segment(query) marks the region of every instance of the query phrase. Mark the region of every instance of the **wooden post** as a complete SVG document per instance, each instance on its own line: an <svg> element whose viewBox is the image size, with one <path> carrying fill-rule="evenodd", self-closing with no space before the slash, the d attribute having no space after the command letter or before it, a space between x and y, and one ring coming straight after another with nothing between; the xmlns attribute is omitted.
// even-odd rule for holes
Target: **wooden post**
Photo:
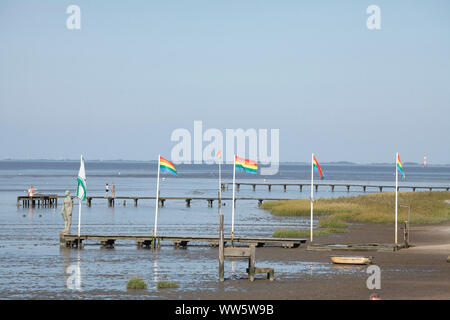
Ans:
<svg viewBox="0 0 450 320"><path fill-rule="evenodd" d="M409 234L408 236L409 232L409 221L405 221L404 224L404 238L405 248L409 248Z"/></svg>
<svg viewBox="0 0 450 320"><path fill-rule="evenodd" d="M219 214L219 278L220 282L224 282L224 232L223 228L224 218L223 214Z"/></svg>
<svg viewBox="0 0 450 320"><path fill-rule="evenodd" d="M250 255L248 269L249 267L249 279L250 281L254 281L255 267L255 244L250 244Z"/></svg>

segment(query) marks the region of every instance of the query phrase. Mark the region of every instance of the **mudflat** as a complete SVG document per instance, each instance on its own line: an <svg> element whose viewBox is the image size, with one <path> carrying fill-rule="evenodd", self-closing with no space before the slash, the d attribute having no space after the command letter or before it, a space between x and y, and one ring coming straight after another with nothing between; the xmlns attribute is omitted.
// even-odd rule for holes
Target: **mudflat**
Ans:
<svg viewBox="0 0 450 320"><path fill-rule="evenodd" d="M362 251L358 252L338 251L306 251L307 244L295 249L283 249L271 247L256 248L256 261L263 261L264 265L270 265L271 261L283 261L290 265L293 275L278 274L275 268L275 281L271 282L262 275L252 283L243 277L228 279L223 283L216 282L215 290L201 290L177 292L161 292L160 299L268 299L273 300L284 299L343 299L366 300L375 292L382 299L450 299L450 264L446 261L450 252L450 221L435 225L413 225L410 230L410 242L414 247L393 252ZM366 223L351 224L347 233L322 236L314 239L314 243L360 244L365 243L394 243L394 227L386 224ZM367 266L355 266L333 265L328 257L333 254L368 255L373 256L373 263L381 269L381 289L368 289L366 282L371 274L367 273ZM308 272L296 277L296 264L310 263L312 269ZM319 268L324 265L332 268L332 272L322 273ZM218 253L213 248L208 254L212 258ZM230 268L230 263L226 261L226 268ZM403 238L399 229L399 239Z"/></svg>

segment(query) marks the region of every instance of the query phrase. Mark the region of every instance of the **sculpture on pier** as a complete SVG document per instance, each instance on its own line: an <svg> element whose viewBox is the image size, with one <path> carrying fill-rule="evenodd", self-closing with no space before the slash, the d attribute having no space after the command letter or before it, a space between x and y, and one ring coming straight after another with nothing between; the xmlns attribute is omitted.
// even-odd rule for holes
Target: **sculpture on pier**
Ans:
<svg viewBox="0 0 450 320"><path fill-rule="evenodd" d="M70 228L72 220L73 201L70 195L70 191L66 191L63 205L62 212L61 212L64 219L65 225L65 227L62 233L69 234L70 232Z"/></svg>

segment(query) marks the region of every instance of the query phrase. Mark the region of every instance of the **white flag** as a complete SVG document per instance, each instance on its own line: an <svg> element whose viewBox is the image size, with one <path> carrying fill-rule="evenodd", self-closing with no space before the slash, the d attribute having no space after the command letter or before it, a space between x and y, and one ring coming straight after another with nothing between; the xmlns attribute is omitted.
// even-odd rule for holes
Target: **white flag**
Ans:
<svg viewBox="0 0 450 320"><path fill-rule="evenodd" d="M83 201L86 200L86 177L85 170L84 159L82 155L81 156L81 160L80 167L77 179L78 184L77 189L77 197Z"/></svg>

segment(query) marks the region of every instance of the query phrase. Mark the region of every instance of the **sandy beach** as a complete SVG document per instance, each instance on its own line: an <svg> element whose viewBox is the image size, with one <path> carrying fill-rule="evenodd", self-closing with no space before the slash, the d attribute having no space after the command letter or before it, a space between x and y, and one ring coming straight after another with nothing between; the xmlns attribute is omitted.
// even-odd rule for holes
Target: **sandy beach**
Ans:
<svg viewBox="0 0 450 320"><path fill-rule="evenodd" d="M216 290L212 291L178 292L172 295L169 290L161 293L160 299L267 299L271 300L300 299L343 299L366 300L375 293L385 300L398 299L450 299L450 263L445 262L450 252L450 221L436 225L412 226L410 237L413 247L395 252L347 252L339 251L327 252L307 251L305 246L295 249L284 249L269 247L257 248L256 257L266 261L284 261L291 263L302 261L328 263L330 254L368 255L374 257L373 263L381 268L381 290L369 290L366 285L367 278L371 275L366 273L367 266L333 266L337 268L343 268L353 272L335 274L324 276L315 273L313 266L310 275L296 279L278 277L275 269L275 281L271 282L261 277L252 283L244 278L227 280L223 283L217 282ZM381 224L358 224L350 227L348 233L344 234L325 236L316 239L315 243L393 243L393 226ZM209 255L213 256L218 252L212 248Z"/></svg>

